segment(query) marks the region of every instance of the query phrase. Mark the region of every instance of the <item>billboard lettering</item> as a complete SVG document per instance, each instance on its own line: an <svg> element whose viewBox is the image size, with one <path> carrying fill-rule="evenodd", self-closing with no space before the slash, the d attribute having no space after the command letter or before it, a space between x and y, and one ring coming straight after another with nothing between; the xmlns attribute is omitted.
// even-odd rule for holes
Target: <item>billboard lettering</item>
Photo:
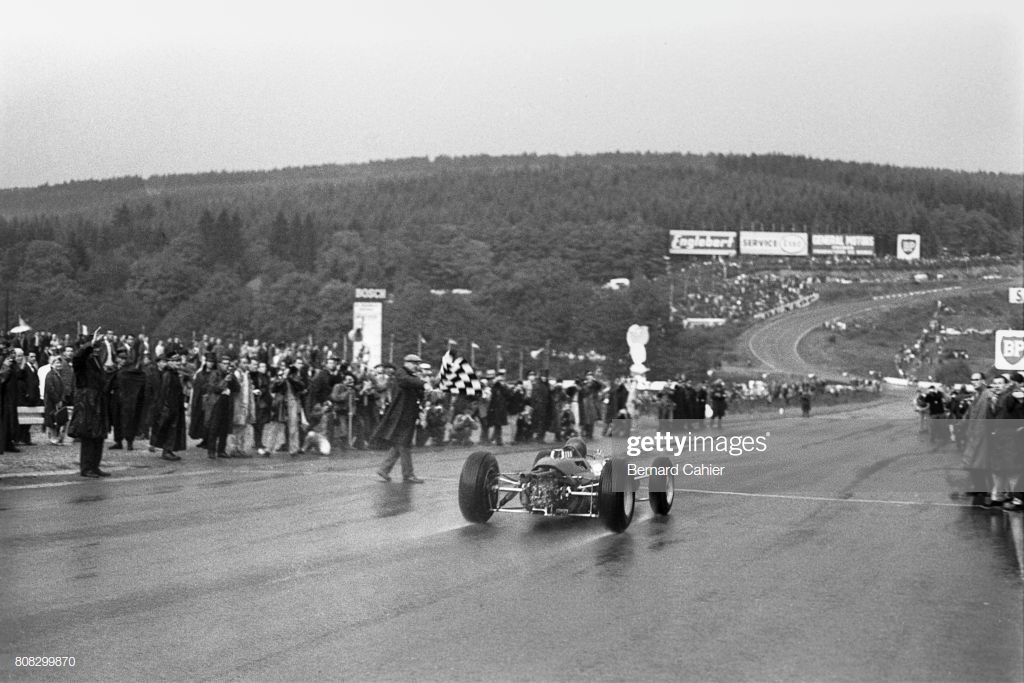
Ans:
<svg viewBox="0 0 1024 683"><path fill-rule="evenodd" d="M669 253L679 255L712 255L733 256L737 255L736 238L736 233L731 231L681 230L670 230L670 246Z"/></svg>
<svg viewBox="0 0 1024 683"><path fill-rule="evenodd" d="M832 235L814 234L811 238L812 255L823 255L874 256L874 237L870 235Z"/></svg>
<svg viewBox="0 0 1024 683"><path fill-rule="evenodd" d="M739 236L740 243L739 248L740 254L749 255L794 256L808 256L808 241L806 233L784 232L768 232L740 231Z"/></svg>

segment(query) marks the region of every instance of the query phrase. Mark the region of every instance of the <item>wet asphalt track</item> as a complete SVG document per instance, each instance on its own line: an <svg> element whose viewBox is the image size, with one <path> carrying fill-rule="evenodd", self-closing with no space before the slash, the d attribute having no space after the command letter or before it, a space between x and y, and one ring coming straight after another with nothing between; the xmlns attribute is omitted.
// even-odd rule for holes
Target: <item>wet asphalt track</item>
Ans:
<svg viewBox="0 0 1024 683"><path fill-rule="evenodd" d="M414 454L426 485L382 484L371 479L376 459L311 459L298 462L216 461L210 466L195 455L167 474L92 480L11 480L0 483L1 678L16 680L583 680L1021 680L1024 676L1022 515L974 509L949 495L962 484L952 449L936 453L916 435L916 423L870 416L842 420L774 418L764 422L733 420L723 434L771 434L772 448L758 459L723 455L679 460L723 463L728 474L715 481L681 480L671 516L654 519L644 502L626 533L609 534L598 521L497 515L484 526L466 524L457 509L456 488L463 452L421 451ZM15 654L75 656L74 671L14 669ZM504 471L528 466L535 452L505 448L498 457Z"/></svg>
<svg viewBox="0 0 1024 683"><path fill-rule="evenodd" d="M457 476L468 451L419 451L414 455L424 486L374 482L375 458L208 462L195 452L157 474L120 473L109 480L5 479L0 486L0 680L681 680L1024 681L1024 515L974 508L955 494L965 488L956 453L921 442L906 396L892 394L880 405L854 406L837 417L728 419L722 435L769 435L770 449L759 456L683 455L678 462L722 464L725 476L679 479L672 514L656 519L643 502L625 534L609 534L598 521L497 515L485 526L464 523L456 503ZM800 312L764 324L743 340L767 370L828 375L828 369L807 367L795 352L800 336L829 317L882 304L852 303ZM17 669L15 655L75 656L75 669ZM498 449L503 471L528 467L536 449Z"/></svg>

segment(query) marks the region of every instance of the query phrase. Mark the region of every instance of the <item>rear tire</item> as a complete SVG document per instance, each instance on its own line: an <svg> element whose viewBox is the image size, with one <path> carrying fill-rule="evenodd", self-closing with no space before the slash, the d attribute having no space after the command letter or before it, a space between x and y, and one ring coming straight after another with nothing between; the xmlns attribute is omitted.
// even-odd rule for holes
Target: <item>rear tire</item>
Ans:
<svg viewBox="0 0 1024 683"><path fill-rule="evenodd" d="M674 476L670 473L663 475L652 475L649 480L649 495L651 508L656 515L668 515L674 499ZM669 468L673 466L671 461L667 456L660 456L653 461L653 466Z"/></svg>
<svg viewBox="0 0 1024 683"><path fill-rule="evenodd" d="M475 523L485 523L492 515L497 502L497 493L494 488L499 475L499 468L495 458L490 452L475 452L468 457L463 466L459 483L459 506L462 514L466 520Z"/></svg>
<svg viewBox="0 0 1024 683"><path fill-rule="evenodd" d="M598 506L599 516L606 528L617 533L623 532L631 523L635 507L635 483L633 478L626 475L626 460L621 458L615 458L605 462L600 476L598 490Z"/></svg>

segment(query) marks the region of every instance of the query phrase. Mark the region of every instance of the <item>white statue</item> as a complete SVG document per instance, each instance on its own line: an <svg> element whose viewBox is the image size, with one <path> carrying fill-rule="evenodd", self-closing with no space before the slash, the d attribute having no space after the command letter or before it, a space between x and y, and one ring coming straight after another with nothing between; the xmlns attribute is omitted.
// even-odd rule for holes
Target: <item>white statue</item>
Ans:
<svg viewBox="0 0 1024 683"><path fill-rule="evenodd" d="M642 326L634 324L627 329L626 339L633 364L630 368L631 373L638 376L644 375L649 369L644 365L647 358L645 345L649 342L649 331L647 326Z"/></svg>

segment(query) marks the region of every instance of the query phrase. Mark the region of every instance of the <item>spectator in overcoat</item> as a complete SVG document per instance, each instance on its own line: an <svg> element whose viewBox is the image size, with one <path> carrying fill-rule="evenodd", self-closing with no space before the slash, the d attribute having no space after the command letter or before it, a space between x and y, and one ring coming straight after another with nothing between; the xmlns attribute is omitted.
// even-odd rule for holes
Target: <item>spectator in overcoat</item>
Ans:
<svg viewBox="0 0 1024 683"><path fill-rule="evenodd" d="M204 414L206 418L206 434L205 441L209 458L229 458L226 448L228 435L232 432L234 409L232 397L240 388L231 368L231 359L225 356L220 356L217 369L207 379L204 405Z"/></svg>
<svg viewBox="0 0 1024 683"><path fill-rule="evenodd" d="M265 457L269 457L269 452L264 442L264 427L271 422L273 398L271 391L271 381L268 372L268 365L266 361L259 361L251 375L254 410L253 431L253 442L258 454Z"/></svg>
<svg viewBox="0 0 1024 683"><path fill-rule="evenodd" d="M580 382L579 397L579 406L580 424L583 437L588 440L593 439L595 423L601 419L601 407L600 400L601 394L604 389L604 384L596 379L593 373L587 373L584 380Z"/></svg>
<svg viewBox="0 0 1024 683"><path fill-rule="evenodd" d="M153 446L161 450L161 458L170 461L182 460L175 452L186 449L186 423L185 396L181 373L181 355L176 353L165 359L164 365L160 372L160 388L155 404L153 432Z"/></svg>
<svg viewBox="0 0 1024 683"><path fill-rule="evenodd" d="M233 396L233 418L232 435L233 447L231 453L233 457L252 457L250 452L251 442L251 426L255 420L255 406L253 398L250 361L248 357L243 356L238 359L237 366L233 371L234 378L240 388Z"/></svg>
<svg viewBox="0 0 1024 683"><path fill-rule="evenodd" d="M21 349L17 349L16 362L20 364L20 370L18 379L20 396L18 405L28 407L38 407L42 401L38 370L37 352L31 348L26 355ZM19 441L26 445L31 445L31 425L19 425Z"/></svg>
<svg viewBox="0 0 1024 683"><path fill-rule="evenodd" d="M44 409L44 427L47 431L50 444L55 445L63 445L65 438L68 419L68 407L64 402L66 393L63 376L60 370L63 364L63 357L55 356L50 361L50 372L45 376L43 401Z"/></svg>
<svg viewBox="0 0 1024 683"><path fill-rule="evenodd" d="M15 349L4 348L2 360L0 364L0 453L7 452L21 452L14 443L17 435L17 414L16 410L18 393L17 372L15 368Z"/></svg>
<svg viewBox="0 0 1024 683"><path fill-rule="evenodd" d="M993 476L992 504L1002 503L1003 509L1015 512L1024 511L1024 499L1020 498L1018 485L1024 465L1024 413L1024 377L1015 372L1002 375L1005 382L1001 391L995 402L990 440L991 447L990 460Z"/></svg>
<svg viewBox="0 0 1024 683"><path fill-rule="evenodd" d="M723 381L720 379L715 381L712 389L710 397L712 409L711 425L714 426L717 420L718 427L721 428L721 422L726 412L728 405L728 392Z"/></svg>
<svg viewBox="0 0 1024 683"><path fill-rule="evenodd" d="M132 361L132 352L125 350L118 352L118 363L123 365L118 368L116 381L117 393L116 401L119 408L118 416L120 432L115 434L115 442L110 449L119 449L123 446L119 437L123 437L128 450L133 450L135 437L142 432L142 427L145 396L146 375L141 365L137 347L135 347L135 362Z"/></svg>
<svg viewBox="0 0 1024 683"><path fill-rule="evenodd" d="M308 393L309 379L304 360L300 358L296 358L291 365L285 367L283 371L285 377L287 421L287 445L288 451L293 457L303 453L304 428L303 423L308 424L308 418L305 414L304 409L305 400Z"/></svg>
<svg viewBox="0 0 1024 683"><path fill-rule="evenodd" d="M108 476L110 474L100 469L104 441L110 429L108 407L110 388L113 373L106 371L95 350L100 335L98 327L91 340L83 342L74 354L73 363L75 374L75 400L72 421L67 434L80 440L80 474L84 477L94 478Z"/></svg>
<svg viewBox="0 0 1024 683"><path fill-rule="evenodd" d="M379 479L386 482L391 480L390 473L396 462L401 461L401 468L404 482L421 484L423 480L415 475L411 455L411 446L420 412L420 403L424 395L424 381L418 375L421 358L415 354L409 354L404 357L403 367L398 369L395 378L395 393L391 402L376 429L373 438L388 444L390 448L388 455L376 473Z"/></svg>
<svg viewBox="0 0 1024 683"><path fill-rule="evenodd" d="M194 439L200 439L199 448L207 448L206 439L206 428L207 420L205 412L207 388L210 377L217 369L217 358L211 353L206 353L203 358L202 365L198 371L194 374L192 382L192 392L190 400L190 413L188 429L188 436Z"/></svg>
<svg viewBox="0 0 1024 683"><path fill-rule="evenodd" d="M509 404L511 397L510 392L505 382L505 370L498 370L491 386L490 400L488 404L486 418L487 440L497 445L503 445L503 428L508 425Z"/></svg>

